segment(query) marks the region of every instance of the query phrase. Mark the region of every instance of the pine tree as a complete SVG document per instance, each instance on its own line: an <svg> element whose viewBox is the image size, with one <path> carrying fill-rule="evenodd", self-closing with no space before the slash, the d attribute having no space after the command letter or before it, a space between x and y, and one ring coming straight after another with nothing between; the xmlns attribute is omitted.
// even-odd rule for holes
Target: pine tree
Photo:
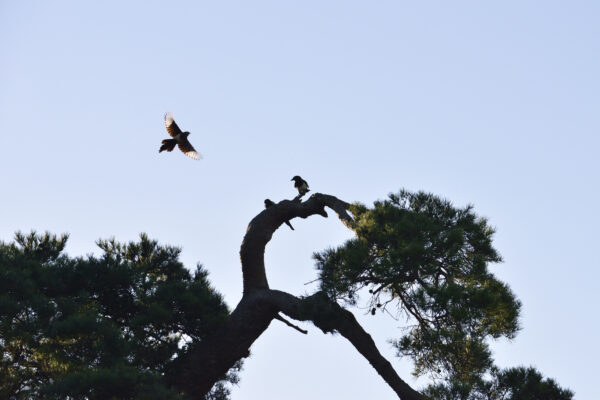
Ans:
<svg viewBox="0 0 600 400"><path fill-rule="evenodd" d="M33 232L27 236L17 232L14 243L0 245L0 397L9 399L181 399L180 392L168 386L165 377L174 359L186 354L191 346L216 330L227 318L228 310L221 297L209 284L206 271L199 265L192 276L178 260L179 248L160 246L143 234L138 242L121 244L113 240L97 242L104 253L101 257L71 258L63 253L68 236L38 235ZM238 364L216 386L210 396L221 399L227 398L226 382L236 382Z"/></svg>
<svg viewBox="0 0 600 400"><path fill-rule="evenodd" d="M476 377L493 365L486 339L504 336L512 339L519 329L518 320L520 304L507 285L497 280L488 270L488 264L502 261L492 244L493 230L485 219L477 216L471 206L456 208L449 202L427 193L411 193L403 191L390 196L389 200L376 202L371 209L357 203L349 208L354 216L356 237L337 248L315 254L322 288L331 298L355 304L361 289L368 289L367 304L372 311L387 311L407 319L407 332L394 342L399 354L413 358L417 375L431 372L451 374L464 382Z"/></svg>
<svg viewBox="0 0 600 400"><path fill-rule="evenodd" d="M97 241L104 255L72 258L63 253L67 236L17 234L14 243L0 245L0 398L17 399L189 399L222 400L228 397L228 383L237 382L242 360L250 355L249 349L275 318L302 333L307 332L284 318L309 321L325 333L337 333L349 341L401 399L488 400L544 399L569 400L574 394L532 368L519 367L501 370L495 366L489 347L490 340L502 337L512 338L519 332L520 303L507 284L495 278L488 266L502 260L492 244L494 229L469 206L460 208L430 193L401 191L369 207L360 203L350 204L330 195L315 193L307 201L283 200L263 210L250 222L240 250L244 289L242 300L231 312L208 282L206 271L199 265L191 275L178 260L179 249L161 245L142 234L139 241L121 245L113 239ZM326 206L336 212L341 222L356 235L341 246L314 253L320 288L310 296L298 297L269 287L264 260L265 247L280 226L295 217L327 216ZM399 356L413 358L416 375L429 375L434 382L419 393L403 381L380 353L372 339L346 307L362 304L373 315L386 313L406 321L402 336L393 341Z"/></svg>
<svg viewBox="0 0 600 400"><path fill-rule="evenodd" d="M468 382L461 381L458 377L452 377L443 382L438 382L427 387L424 393L433 399L446 400L571 400L574 395L572 391L560 387L553 379L545 378L533 367L517 367L501 370L496 367L492 367L487 375Z"/></svg>

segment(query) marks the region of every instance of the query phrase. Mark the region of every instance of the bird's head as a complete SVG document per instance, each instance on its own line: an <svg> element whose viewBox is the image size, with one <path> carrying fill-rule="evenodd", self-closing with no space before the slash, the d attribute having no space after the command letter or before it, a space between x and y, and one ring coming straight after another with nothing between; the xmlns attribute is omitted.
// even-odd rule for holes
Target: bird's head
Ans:
<svg viewBox="0 0 600 400"><path fill-rule="evenodd" d="M184 133L183 131L183 135L186 139L190 134L190 132L186 131Z"/></svg>
<svg viewBox="0 0 600 400"><path fill-rule="evenodd" d="M267 208L275 204L274 202L269 199L265 199L264 202L265 208Z"/></svg>
<svg viewBox="0 0 600 400"><path fill-rule="evenodd" d="M293 181L297 182L302 179L300 176L295 176L290 180Z"/></svg>

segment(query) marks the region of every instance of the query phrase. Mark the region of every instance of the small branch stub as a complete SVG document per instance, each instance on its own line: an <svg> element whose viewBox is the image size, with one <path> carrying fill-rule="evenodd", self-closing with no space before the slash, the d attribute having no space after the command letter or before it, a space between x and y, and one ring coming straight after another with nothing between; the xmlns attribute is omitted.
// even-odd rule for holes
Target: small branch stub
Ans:
<svg viewBox="0 0 600 400"><path fill-rule="evenodd" d="M280 315L281 314L276 314L274 318L282 322L288 326L304 334L306 334L309 332L306 330L304 330L297 326L291 323Z"/></svg>

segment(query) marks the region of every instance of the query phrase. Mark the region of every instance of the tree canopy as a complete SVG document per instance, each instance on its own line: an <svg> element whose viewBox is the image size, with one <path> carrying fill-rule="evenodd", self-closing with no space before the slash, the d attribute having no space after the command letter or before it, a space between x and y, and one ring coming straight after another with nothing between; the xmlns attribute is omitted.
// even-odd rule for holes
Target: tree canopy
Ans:
<svg viewBox="0 0 600 400"><path fill-rule="evenodd" d="M428 386L424 392L428 396L433 399L447 400L568 400L573 398L573 392L567 389L561 388L553 379L545 378L534 367L515 367L502 370L496 367L491 367L487 377L478 376L476 380L462 381L457 377L452 377L442 382Z"/></svg>
<svg viewBox="0 0 600 400"><path fill-rule="evenodd" d="M478 217L470 206L461 209L453 207L450 202L429 194L402 192L390 196L388 200L376 202L372 209L357 203L349 208L354 216L356 237L348 241L342 246L315 254L322 289L335 299L342 299L352 304L356 303L359 290L368 287L368 303L373 313L378 309L389 311L396 315L403 314L407 321L407 333L394 343L400 354L411 356L414 360L417 374L439 371L467 380L490 367L492 362L486 339L504 336L512 338L518 330L518 319L520 304L507 285L496 279L488 270L488 264L502 260L492 245L493 230L484 218Z"/></svg>
<svg viewBox="0 0 600 400"><path fill-rule="evenodd" d="M282 316L312 323L326 333L340 333L362 354L401 399L449 399L479 400L542 399L570 400L574 394L530 367L496 368L489 345L491 339L515 337L519 329L520 302L505 283L495 278L488 265L502 261L492 244L494 229L469 206L460 208L430 193L401 191L369 207L360 203L349 204L329 195L317 193L304 202L298 199L280 201L261 211L250 223L240 251L245 292L239 304L231 312L208 280L206 270L199 264L192 274L178 261L179 248L160 245L143 234L137 242L122 244L113 239L97 241L103 255L72 258L64 254L67 235L17 233L14 242L0 244L0 397L11 399L227 399L229 383L237 382L242 360L249 355L249 348L275 318L306 334ZM264 265L264 248L280 225L296 217L327 216L326 206L356 235L341 246L314 253L320 286L313 295L300 297L269 288ZM413 359L415 375L428 375L433 383L418 393L401 379L377 349L375 343L346 308L360 303L364 303L373 315L382 311L406 322L401 336L393 341L399 356Z"/></svg>
<svg viewBox="0 0 600 400"><path fill-rule="evenodd" d="M17 232L14 243L0 245L0 397L4 399L112 399L181 399L177 390L169 388L165 379L173 360L185 354L193 344L214 332L226 319L229 311L222 298L209 284L206 271L199 265L191 275L178 260L179 249L158 244L143 234L137 242L121 244L113 240L102 240L97 243L104 253L101 257L72 258L62 253L68 237L33 233L26 235ZM210 397L222 399L227 395L226 382L237 381L236 366L211 392Z"/></svg>

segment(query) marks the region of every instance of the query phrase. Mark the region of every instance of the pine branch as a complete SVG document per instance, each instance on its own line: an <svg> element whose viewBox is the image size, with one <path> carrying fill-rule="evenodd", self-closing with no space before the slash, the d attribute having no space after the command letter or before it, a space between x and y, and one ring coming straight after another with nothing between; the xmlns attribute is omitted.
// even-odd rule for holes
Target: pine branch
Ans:
<svg viewBox="0 0 600 400"><path fill-rule="evenodd" d="M372 339L357 322L352 313L344 309L321 292L305 298L298 298L282 291L270 290L266 277L264 261L265 247L278 227L285 222L297 217L304 218L314 215L328 216L325 207L334 210L343 224L352 230L354 221L348 210L349 204L334 196L316 193L303 203L298 199L281 201L268 207L251 220L241 245L240 254L242 266L244 292L241 300L219 331L199 343L191 353L179 360L168 375L169 382L184 391L192 399L203 399L214 384L240 359L249 356L250 346L268 327L272 320L276 319L303 333L307 332L292 324L277 313L283 313L294 319L311 321L324 332L338 332L352 343L357 350L365 357L402 400L425 400L423 396L414 390L398 376L391 365L378 351Z"/></svg>

